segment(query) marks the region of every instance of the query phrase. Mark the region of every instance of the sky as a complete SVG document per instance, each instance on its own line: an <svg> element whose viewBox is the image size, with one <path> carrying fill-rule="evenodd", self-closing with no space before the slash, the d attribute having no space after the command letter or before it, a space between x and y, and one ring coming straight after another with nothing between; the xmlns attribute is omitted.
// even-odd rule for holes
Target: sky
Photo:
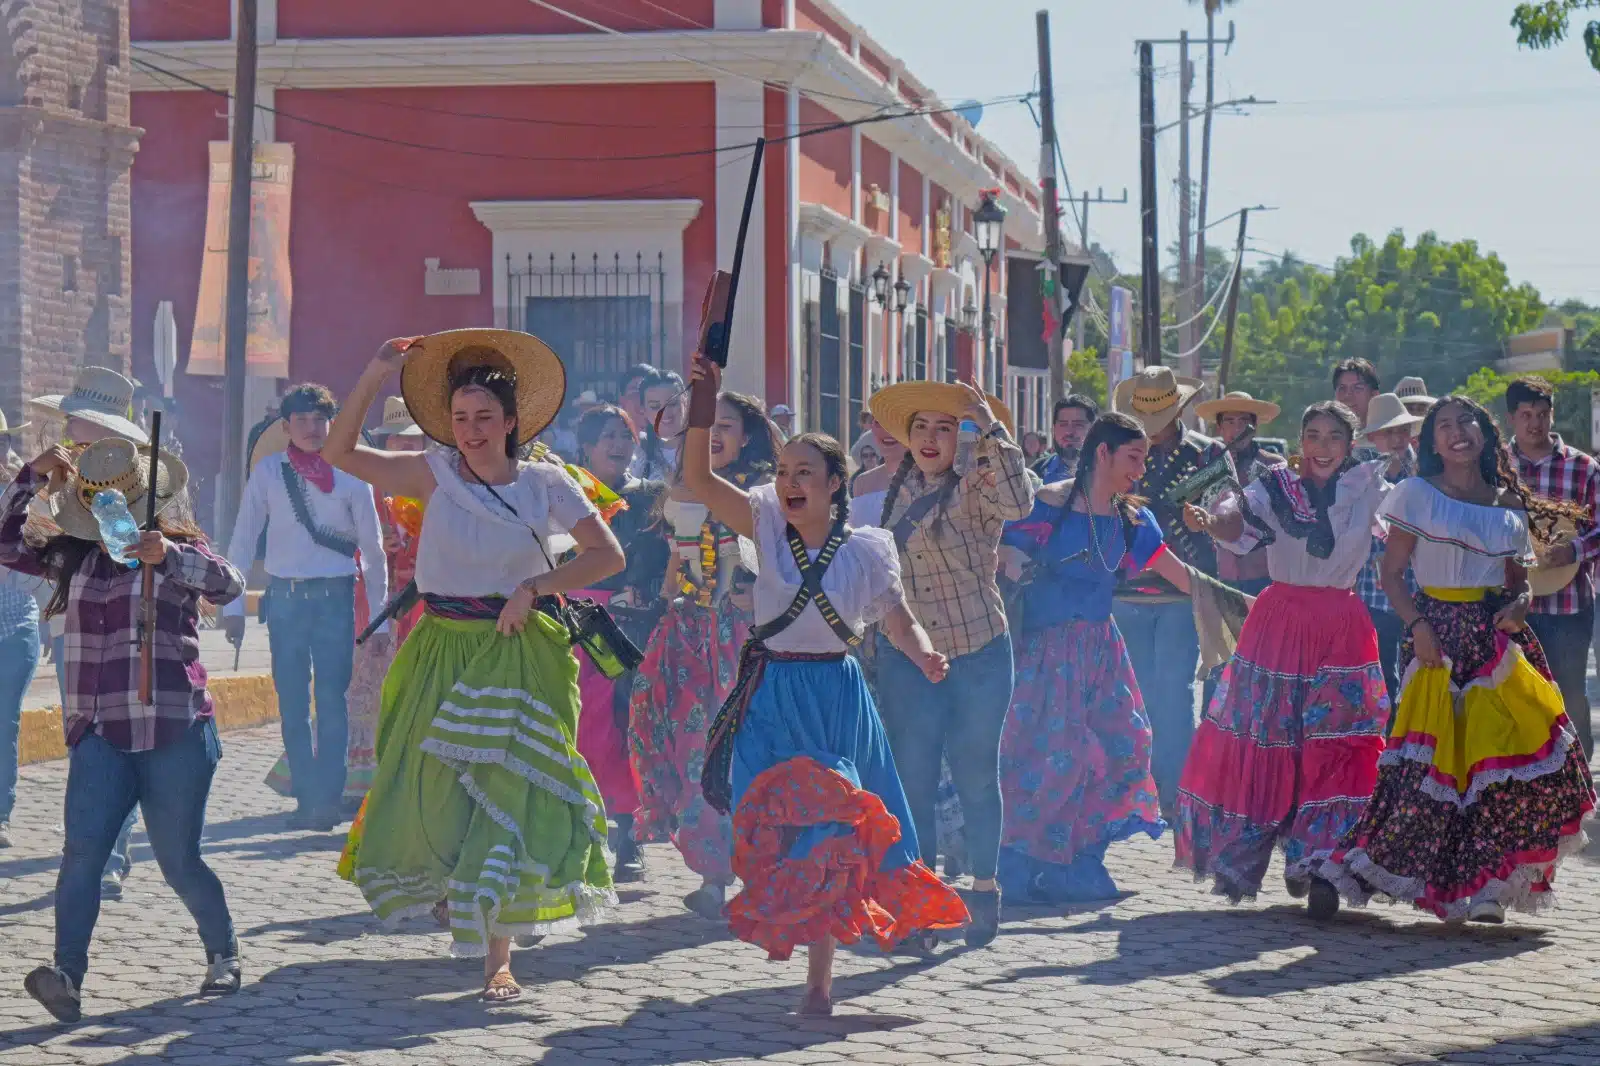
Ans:
<svg viewBox="0 0 1600 1066"><path fill-rule="evenodd" d="M1589 67L1578 40L1544 53L1518 49L1509 21L1514 0L1240 0L1218 16L1219 37L1232 18L1238 34L1230 55L1218 48L1217 97L1279 101L1214 121L1210 219L1260 204L1277 210L1251 214L1250 245L1326 265L1348 252L1352 235L1433 231L1448 240L1471 239L1503 258L1513 282L1531 282L1551 303L1573 297L1600 304L1600 73ZM1047 0L837 0L845 11L947 102L991 99L1031 89L1036 67L1035 10L1050 11L1058 133L1071 186L1137 201L1139 184L1137 38L1205 37L1203 7L1180 0L1121 0L1115 3ZM987 110L979 129L1029 173L1037 173L1040 135L1026 107L1008 104ZM1122 270L1137 270L1139 211L1134 203L1091 207L1089 238L1110 250ZM1175 128L1157 140L1161 244L1175 238L1178 132ZM1178 47L1157 45L1157 125L1173 121L1178 114ZM1238 224L1228 220L1210 231L1212 244L1232 249ZM1195 106L1204 102L1204 52L1196 46ZM1193 123L1192 160L1198 181L1200 124ZM971 26L976 13L987 23L981 35Z"/></svg>

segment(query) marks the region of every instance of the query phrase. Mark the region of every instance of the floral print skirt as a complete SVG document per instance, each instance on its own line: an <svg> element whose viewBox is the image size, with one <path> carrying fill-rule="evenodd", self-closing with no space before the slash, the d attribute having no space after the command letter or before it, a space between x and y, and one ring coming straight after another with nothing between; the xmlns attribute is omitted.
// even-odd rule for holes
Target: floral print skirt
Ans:
<svg viewBox="0 0 1600 1066"><path fill-rule="evenodd" d="M1445 667L1423 667L1408 636L1400 647L1401 693L1375 790L1364 814L1317 870L1352 904L1363 905L1375 895L1412 904L1445 920L1461 920L1480 902L1533 913L1551 905L1554 873L1561 858L1583 846L1583 825L1596 805L1590 772L1537 639L1528 628L1510 636L1495 629L1493 619L1505 598L1487 589L1426 589L1416 602L1446 657Z"/></svg>
<svg viewBox="0 0 1600 1066"><path fill-rule="evenodd" d="M1015 659L1016 684L1001 740L1000 771L1004 816L999 869L1003 890L1008 897L1027 896L1056 903L1106 898L1117 891L1102 862L1108 845L1144 833L1157 838L1164 828L1151 767L1152 732L1125 645L1114 622L1072 621L1024 636Z"/></svg>
<svg viewBox="0 0 1600 1066"><path fill-rule="evenodd" d="M1283 849L1287 876L1304 881L1319 853L1325 855L1359 819L1375 784L1390 705L1381 670L1376 634L1365 606L1351 590L1273 583L1259 596L1242 629L1235 655L1224 667L1216 692L1199 726L1180 781L1175 828L1176 866L1191 871L1198 881L1213 877L1218 894L1248 898L1257 895L1276 847Z"/></svg>
<svg viewBox="0 0 1600 1066"><path fill-rule="evenodd" d="M689 868L706 880L724 885L733 883L731 824L705 802L700 789L709 729L736 678L739 652L749 628L744 616L729 605L714 610L680 598L669 607L653 631L634 681L628 735L630 759L639 796L634 835L640 843L670 840L678 848Z"/></svg>
<svg viewBox="0 0 1600 1066"><path fill-rule="evenodd" d="M814 944L830 936L848 945L868 936L886 950L913 933L964 927L969 915L957 892L943 884L920 860L915 831L883 727L856 660L847 657L832 661L769 661L734 742L732 780L735 802L733 867L744 886L727 907L731 930L741 939L767 949L770 959L787 959L796 947Z"/></svg>

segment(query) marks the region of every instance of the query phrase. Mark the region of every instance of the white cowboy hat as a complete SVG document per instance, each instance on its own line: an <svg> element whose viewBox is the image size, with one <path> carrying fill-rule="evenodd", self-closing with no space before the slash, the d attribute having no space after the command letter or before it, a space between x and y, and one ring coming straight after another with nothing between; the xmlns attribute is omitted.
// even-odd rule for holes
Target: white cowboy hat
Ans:
<svg viewBox="0 0 1600 1066"><path fill-rule="evenodd" d="M385 399L382 420L379 426L371 431L374 436L384 438L392 436L399 437L417 437L424 436L424 432L413 419L402 397L391 396Z"/></svg>
<svg viewBox="0 0 1600 1066"><path fill-rule="evenodd" d="M1407 376L1401 378L1396 384L1394 392L1403 402L1409 410L1414 406L1424 408L1431 407L1437 400L1429 394L1423 378L1416 376Z"/></svg>
<svg viewBox="0 0 1600 1066"><path fill-rule="evenodd" d="M147 513L149 489L150 450L124 438L110 437L88 445L76 460L77 472L64 489L51 497L52 519L66 534L82 540L99 541L101 537L98 523L91 510L94 497L100 491L114 489L122 493L133 516L142 524ZM188 474L186 466L163 449L158 456L155 498L158 514L172 503L187 486Z"/></svg>
<svg viewBox="0 0 1600 1066"><path fill-rule="evenodd" d="M1219 398L1201 402L1195 406L1196 413L1209 422L1215 423L1222 413L1246 413L1256 417L1258 426L1263 426L1274 420L1280 412L1280 406L1269 401L1255 399L1249 393L1241 391L1232 391Z"/></svg>
<svg viewBox="0 0 1600 1066"><path fill-rule="evenodd" d="M18 432L29 427L32 424L26 420L15 425L9 425L3 410L0 410L0 435L7 435Z"/></svg>
<svg viewBox="0 0 1600 1066"><path fill-rule="evenodd" d="M148 444L147 432L128 417L134 400L135 382L107 368L87 366L82 368L71 392L58 400L54 397L38 397L33 402L37 405L59 413L69 419L76 418L92 423L137 443Z"/></svg>
<svg viewBox="0 0 1600 1066"><path fill-rule="evenodd" d="M522 445L535 438L553 421L564 403L566 388L566 371L561 359L546 343L530 334L502 329L472 328L441 332L420 339L408 356L401 373L401 389L407 408L423 432L437 443L455 447L451 415L450 380L453 372L481 365L497 366L513 372L518 413L517 442Z"/></svg>
<svg viewBox="0 0 1600 1066"><path fill-rule="evenodd" d="M868 404L872 415L887 432L902 444L909 445L910 422L918 411L936 412L958 419L963 417L971 401L969 392L957 385L943 382L907 381L887 386L872 394ZM1015 422L1011 410L997 397L989 394L987 401L995 417L1014 435Z"/></svg>
<svg viewBox="0 0 1600 1066"><path fill-rule="evenodd" d="M1144 367L1131 378L1118 383L1113 398L1112 410L1133 417L1142 424L1147 434L1155 435L1176 420L1184 408L1203 389L1203 382L1174 374L1170 368L1164 366Z"/></svg>
<svg viewBox="0 0 1600 1066"><path fill-rule="evenodd" d="M1367 425L1363 431L1363 436L1367 436L1390 429L1414 427L1422 423L1423 417L1408 410L1403 400L1394 393L1382 393L1372 398L1369 405Z"/></svg>

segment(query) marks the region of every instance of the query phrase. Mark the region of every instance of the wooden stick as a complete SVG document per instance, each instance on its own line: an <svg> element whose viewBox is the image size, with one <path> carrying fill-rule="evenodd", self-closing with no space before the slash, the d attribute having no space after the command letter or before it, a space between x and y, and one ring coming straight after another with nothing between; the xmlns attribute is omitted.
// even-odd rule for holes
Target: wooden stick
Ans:
<svg viewBox="0 0 1600 1066"><path fill-rule="evenodd" d="M140 657L139 694L141 702L146 707L153 705L154 648L156 623L155 580L154 566L144 562L143 567L139 632L141 647ZM157 531L157 496L162 413L158 411L152 413L150 462L147 486L147 514L146 531Z"/></svg>

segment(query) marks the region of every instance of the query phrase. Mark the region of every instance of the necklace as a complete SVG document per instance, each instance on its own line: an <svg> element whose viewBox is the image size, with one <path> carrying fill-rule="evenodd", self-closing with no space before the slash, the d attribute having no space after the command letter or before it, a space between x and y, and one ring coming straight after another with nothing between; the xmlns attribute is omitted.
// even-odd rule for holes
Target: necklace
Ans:
<svg viewBox="0 0 1600 1066"><path fill-rule="evenodd" d="M1126 553L1127 548L1126 537L1122 535L1122 525L1123 519L1120 511L1112 501L1113 532L1118 546L1116 558L1108 562L1105 557L1098 533L1098 525L1092 508L1086 510L1089 526L1091 544L1096 556L1107 573L1114 573L1120 565Z"/></svg>

